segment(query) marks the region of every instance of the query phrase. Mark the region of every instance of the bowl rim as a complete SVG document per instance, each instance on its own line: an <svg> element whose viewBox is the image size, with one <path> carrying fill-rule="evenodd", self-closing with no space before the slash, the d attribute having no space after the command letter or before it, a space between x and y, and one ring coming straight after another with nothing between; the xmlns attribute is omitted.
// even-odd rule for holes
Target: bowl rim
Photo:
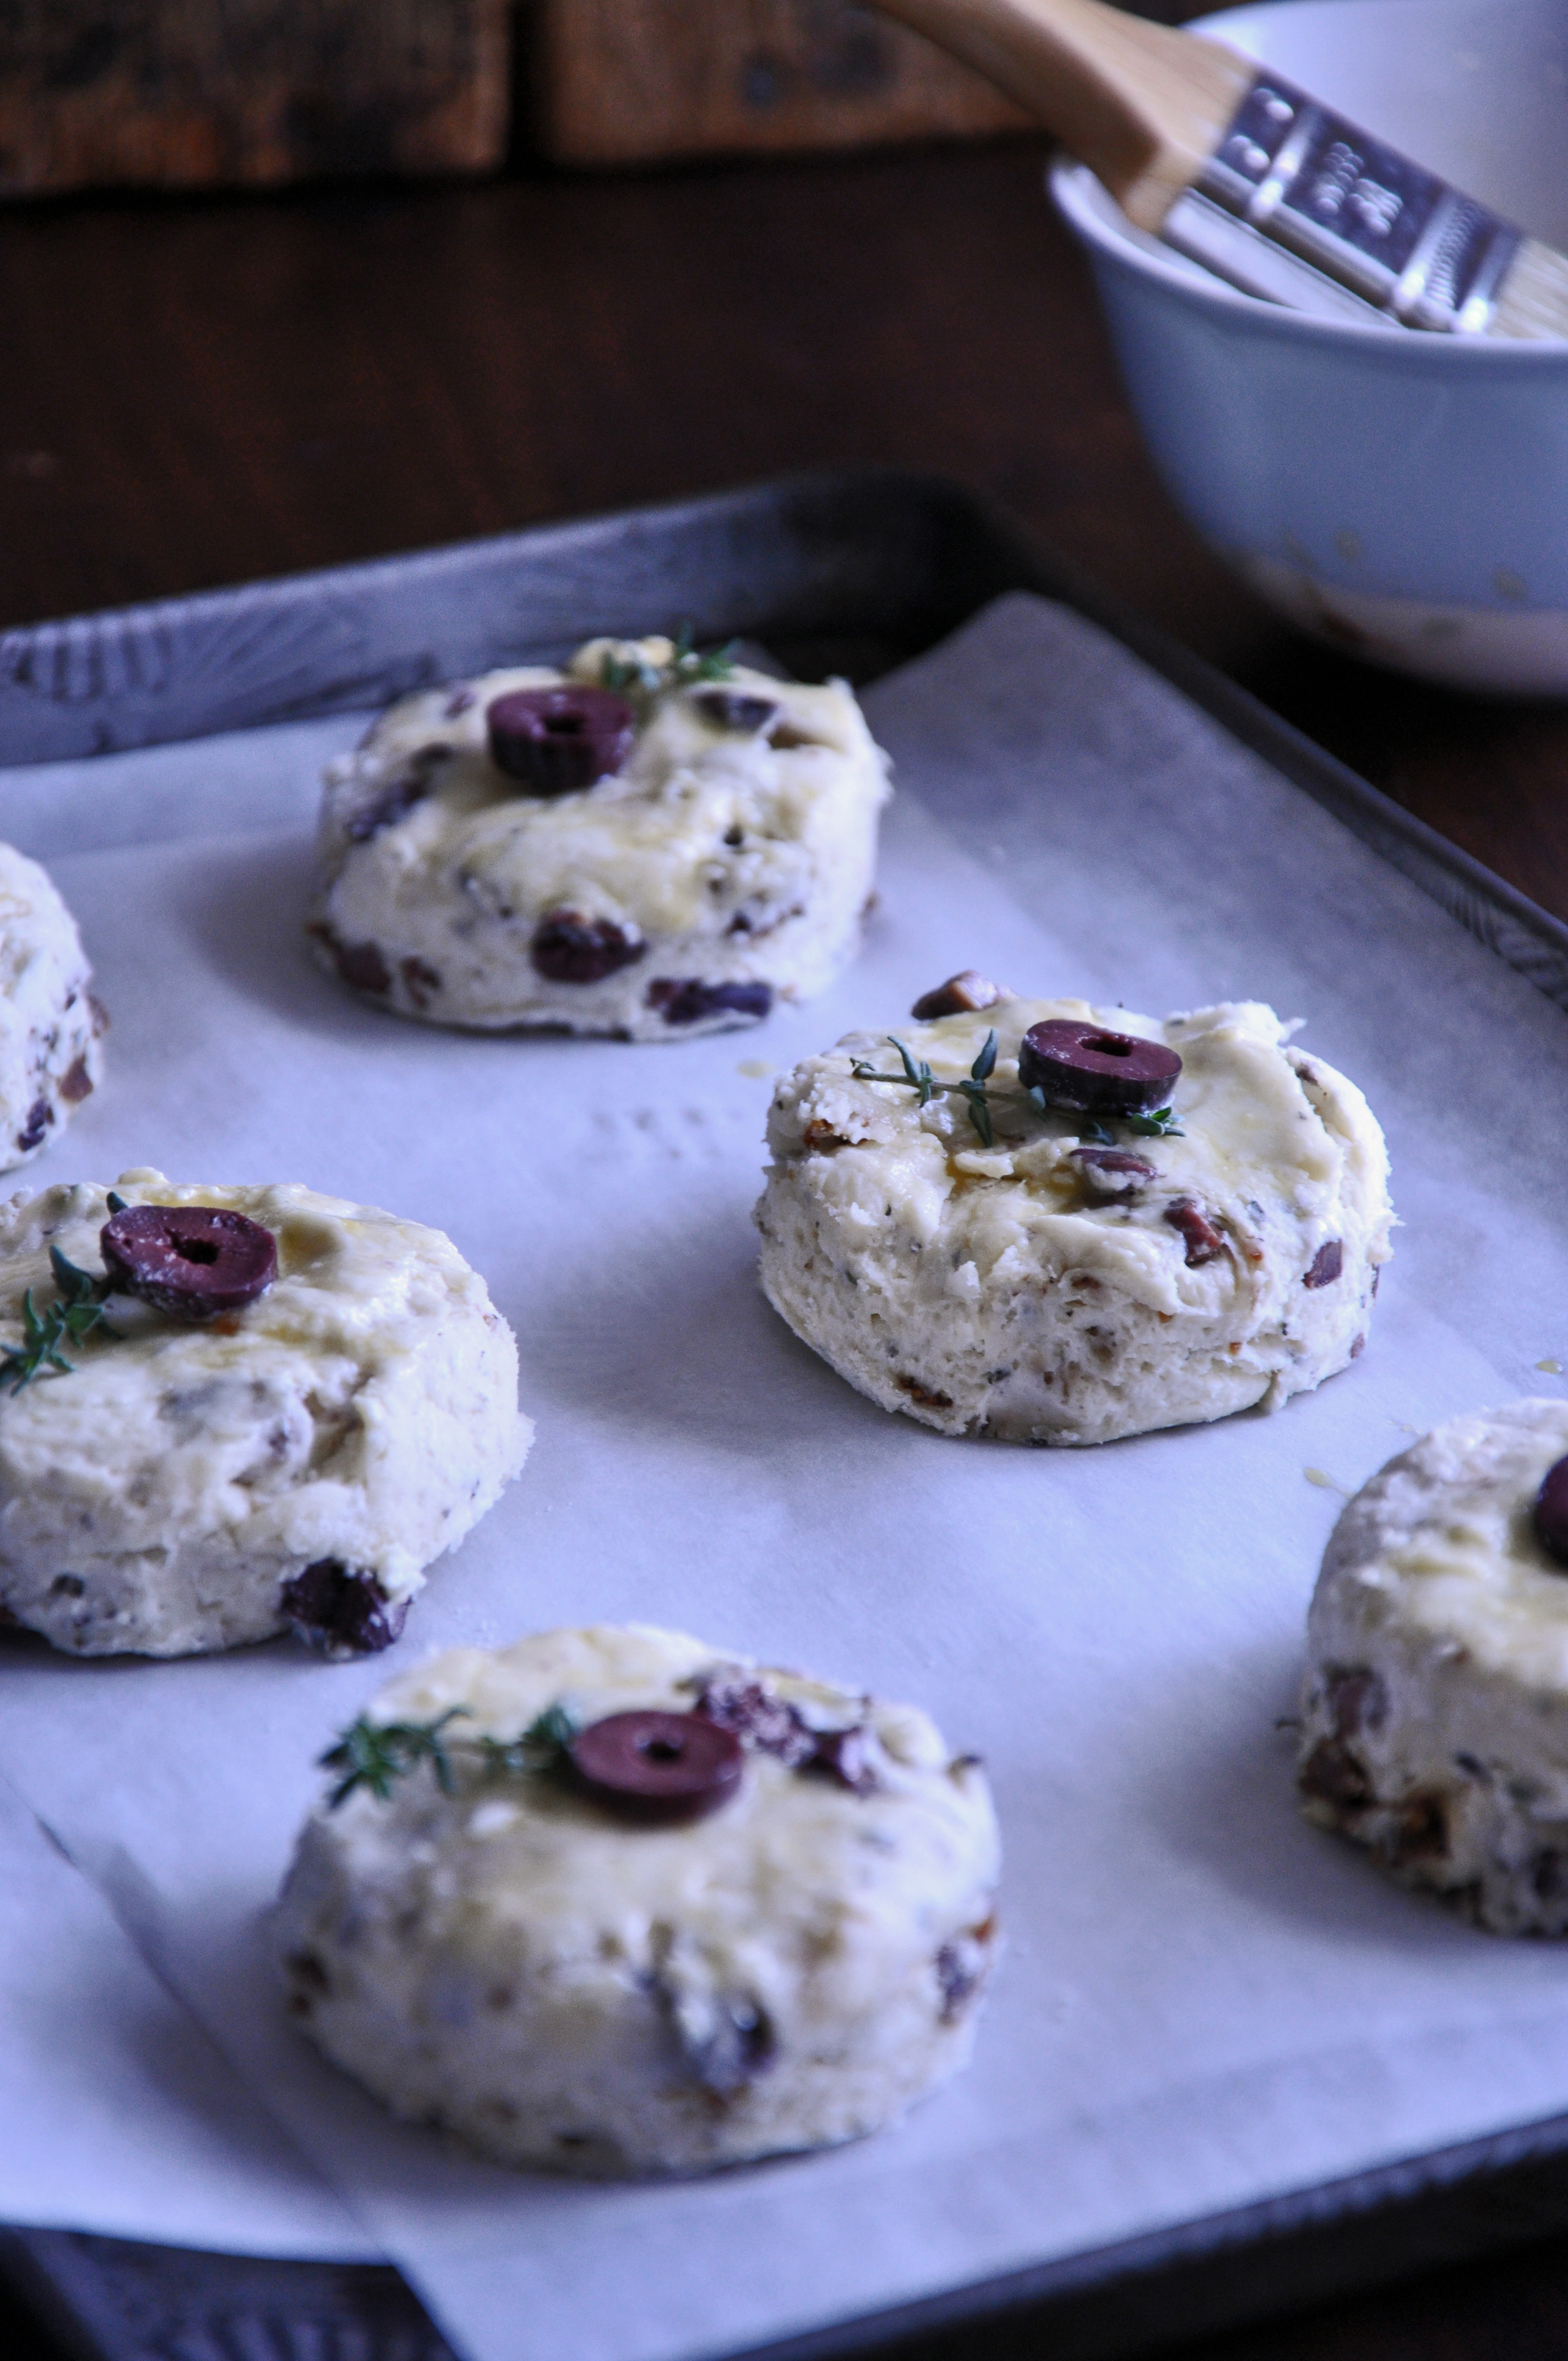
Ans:
<svg viewBox="0 0 1568 2361"><path fill-rule="evenodd" d="M1101 204L1116 214L1115 202L1087 167L1060 149L1048 169L1047 186L1058 211L1082 241L1111 262L1166 288L1174 298L1223 317L1227 313L1283 338L1381 349L1391 362L1396 353L1417 368L1436 365L1512 368L1560 365L1568 351L1568 332L1560 337L1507 338L1420 333L1374 321L1319 317L1249 294L1201 271L1201 266L1151 251L1101 211ZM1183 28L1223 42L1228 20L1255 13L1255 0L1241 2L1190 19ZM1292 13L1292 0L1273 0L1269 14ZM1251 64L1258 62L1238 47L1236 53ZM1435 363L1440 353L1450 357L1444 365ZM1338 0L1340 5L1354 5L1354 0ZM1420 0L1405 0L1414 9Z"/></svg>
<svg viewBox="0 0 1568 2361"><path fill-rule="evenodd" d="M1568 356L1568 336L1530 338L1474 336L1427 333L1345 319L1326 319L1253 296L1216 278L1207 285L1194 275L1199 268L1148 251L1104 218L1083 185L1086 181L1107 207L1115 203L1087 166L1062 151L1053 159L1046 181L1055 205L1081 241L1130 275L1144 277L1196 310L1250 323L1256 330L1287 339L1376 350L1417 368L1437 366L1513 369L1561 366Z"/></svg>

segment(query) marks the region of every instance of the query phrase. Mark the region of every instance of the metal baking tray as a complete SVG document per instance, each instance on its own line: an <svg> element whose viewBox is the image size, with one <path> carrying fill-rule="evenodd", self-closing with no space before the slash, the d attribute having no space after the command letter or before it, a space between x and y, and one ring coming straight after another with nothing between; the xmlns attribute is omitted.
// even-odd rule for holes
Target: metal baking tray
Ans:
<svg viewBox="0 0 1568 2361"><path fill-rule="evenodd" d="M711 497L0 634L0 769L374 706L415 687L505 661L556 659L591 632L631 633L684 619L700 638L757 640L800 676L839 671L860 685L931 646L997 595L1023 588L1065 603L1110 631L1239 740L1330 811L1561 1007L1568 1009L1568 929L1190 655L1121 609L975 495L942 479L861 472L790 478ZM1568 2118L1555 2118L1388 2167L767 2347L769 2361L821 2361L843 2352L1001 2356L1047 2338L1057 2361L1103 2361L1554 2230L1568 2222ZM392 2269L192 2253L72 2231L0 2230L0 2273L18 2304L61 2349L101 2361L265 2354L273 2361L441 2361L448 2346Z"/></svg>

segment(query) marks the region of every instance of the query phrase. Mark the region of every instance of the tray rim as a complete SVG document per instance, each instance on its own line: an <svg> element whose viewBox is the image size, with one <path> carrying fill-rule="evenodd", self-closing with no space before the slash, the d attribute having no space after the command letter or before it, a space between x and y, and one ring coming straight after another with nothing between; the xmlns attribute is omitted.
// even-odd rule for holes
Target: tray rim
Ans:
<svg viewBox="0 0 1568 2361"><path fill-rule="evenodd" d="M408 617L456 582L499 584L516 562L558 566L569 591L576 570L613 547L620 570L677 532L703 538L728 559L732 586L748 578L736 549L770 507L801 567L793 590L810 589L824 521L838 502L916 518L948 539L963 563L936 639L1006 588L1030 589L1070 606L1115 637L1241 742L1318 801L1558 1005L1568 1011L1568 926L1415 816L1044 544L997 504L952 478L893 469L817 470L323 569L309 570L0 631L0 783L5 768L120 751L339 711L362 710L443 675L442 635L408 638ZM269 631L280 639L283 682L207 705L205 728L159 727L173 718L160 703L181 662L199 671L223 653L249 672ZM306 638L313 665L330 660L323 639L342 642L331 688L288 693ZM762 631L768 619L753 609L690 619L700 632ZM530 653L559 653L583 631L565 624L525 643ZM406 640L380 663L367 658L363 637L371 626ZM287 631L288 619L314 609L316 633ZM602 611L598 628L618 628Z"/></svg>
<svg viewBox="0 0 1568 2361"><path fill-rule="evenodd" d="M628 547L646 558L683 538L721 552L735 583L760 552L798 601L817 593L854 613L854 569L834 588L833 558L900 531L958 554L946 595L911 602L905 620L930 644L1006 590L1028 590L1067 605L1115 637L1229 733L1324 807L1568 1014L1568 926L1404 809L1255 697L1111 595L985 497L945 476L866 468L815 471L355 563L0 631L0 793L7 769L368 707L439 675L440 657L407 629L426 600L478 582L503 596L510 568L559 567L562 619L583 568L611 557L620 577ZM1568 2114L1555 2115L1065 2257L738 2352L732 2361L823 2361L917 2343L960 2329L1077 2323L1056 2361L1095 2361L1253 2319L1568 2225ZM0 2274L80 2351L116 2361L139 2361L148 2346L103 2341L103 2304L89 2301L80 2240L181 2258L181 2266L269 2268L247 2257L0 2223ZM179 684L182 634L188 662L210 664L213 644L242 652L249 687L223 706L219 725L188 730L162 697ZM293 684L299 616L355 616L360 637L341 639L327 687L302 693ZM692 620L704 636L769 628L745 603ZM1226 2264L1246 2258L1270 2266L1239 2294L1218 2284ZM523 642L554 653L592 628L579 622ZM304 2266L279 2261L277 2328L288 2325L287 2279ZM373 625L390 635L390 652L367 666L365 636ZM270 630L279 635L278 678L255 663ZM1514 2192L1544 2175L1550 2188L1519 2215ZM1365 2224L1376 2234L1359 2255L1337 2253ZM1292 2242L1328 2245L1292 2262Z"/></svg>

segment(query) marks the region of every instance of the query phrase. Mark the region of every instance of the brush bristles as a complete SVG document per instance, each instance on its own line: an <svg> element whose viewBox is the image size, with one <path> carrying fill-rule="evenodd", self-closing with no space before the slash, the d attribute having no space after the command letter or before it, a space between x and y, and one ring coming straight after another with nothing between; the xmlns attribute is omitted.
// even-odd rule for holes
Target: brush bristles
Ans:
<svg viewBox="0 0 1568 2361"><path fill-rule="evenodd" d="M1568 337L1568 256L1536 239L1525 238L1506 275L1486 329L1486 335L1528 339Z"/></svg>

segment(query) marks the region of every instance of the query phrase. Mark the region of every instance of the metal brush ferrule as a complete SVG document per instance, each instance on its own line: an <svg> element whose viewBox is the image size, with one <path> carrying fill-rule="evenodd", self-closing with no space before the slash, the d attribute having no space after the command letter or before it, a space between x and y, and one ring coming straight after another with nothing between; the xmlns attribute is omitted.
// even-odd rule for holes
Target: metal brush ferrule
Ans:
<svg viewBox="0 0 1568 2361"><path fill-rule="evenodd" d="M1520 230L1271 74L1258 76L1192 190L1175 205L1162 233L1169 243L1248 291L1299 308L1341 313L1367 306L1392 323L1429 331L1483 335L1489 324L1496 295L1520 243ZM1318 300L1302 262L1343 293ZM1265 242L1296 258L1297 267L1268 262Z"/></svg>

